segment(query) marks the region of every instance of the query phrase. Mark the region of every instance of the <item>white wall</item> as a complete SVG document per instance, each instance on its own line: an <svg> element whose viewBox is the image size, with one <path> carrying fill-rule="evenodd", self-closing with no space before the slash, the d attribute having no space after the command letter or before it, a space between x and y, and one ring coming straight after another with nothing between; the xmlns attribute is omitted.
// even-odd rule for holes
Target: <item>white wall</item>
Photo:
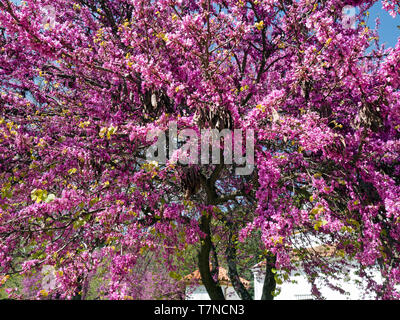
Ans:
<svg viewBox="0 0 400 320"><path fill-rule="evenodd" d="M296 300L298 299L297 295L307 295L311 294L311 286L308 282L306 277L302 273L298 276L293 273L290 278L290 281L294 280L298 282L297 283L285 282L281 285L277 285L277 289L281 289L281 293L273 299L278 300ZM262 291L265 275L259 272L254 272L254 296L255 300L260 300L262 295Z"/></svg>
<svg viewBox="0 0 400 320"><path fill-rule="evenodd" d="M208 294L204 285L200 285L196 286L186 287L186 293L185 291L186 300L210 300L210 298ZM221 286L222 289L226 300L240 300L239 296L236 293L233 287L231 286Z"/></svg>
<svg viewBox="0 0 400 320"><path fill-rule="evenodd" d="M368 292L365 287L367 283L356 274L357 268L354 267L348 270L347 277L331 282L347 292L347 294L343 294L326 286L320 279L315 282L323 297L328 300L373 300L377 298L375 292ZM302 269L292 272L289 280L276 287L281 290L279 294L274 300L292 300L315 299L311 294L311 285L308 281ZM204 285L192 287L186 287L186 300L210 300ZM263 283L265 277L263 273L256 269L253 269L254 279L254 297L256 301L261 299ZM227 300L240 300L239 296L237 295L232 286L221 286ZM382 284L382 278L377 270L373 275L375 281ZM355 283L360 281L360 284Z"/></svg>
<svg viewBox="0 0 400 320"><path fill-rule="evenodd" d="M202 285L198 285L200 286L187 286L186 289L185 294L186 300L210 300L210 298L204 286Z"/></svg>
<svg viewBox="0 0 400 320"><path fill-rule="evenodd" d="M355 274L356 268L349 270L347 279L343 279L331 282L346 291L348 294L343 294L333 289L329 288L326 284L319 280L316 281L317 286L323 297L328 300L372 300L377 298L374 292L368 293L365 289L366 283L360 277ZM295 300L314 299L311 295L311 285L308 281L307 278L302 270L298 271L292 272L288 282L284 282L280 285L277 285L277 289L281 289L279 295L275 297L275 300ZM263 284L265 276L259 272L254 272L255 300L260 300L261 298ZM380 282L381 277L377 271L374 275L375 280ZM361 284L356 284L355 280L361 282ZM297 281L294 283L291 281Z"/></svg>

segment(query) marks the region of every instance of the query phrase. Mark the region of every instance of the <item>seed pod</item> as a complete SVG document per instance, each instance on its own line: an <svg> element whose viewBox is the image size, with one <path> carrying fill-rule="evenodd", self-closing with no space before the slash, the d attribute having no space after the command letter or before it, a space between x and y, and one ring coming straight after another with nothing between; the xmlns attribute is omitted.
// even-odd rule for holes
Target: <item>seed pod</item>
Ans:
<svg viewBox="0 0 400 320"><path fill-rule="evenodd" d="M197 169L193 167L187 167L181 169L181 185L183 189L185 192L185 197L187 200L191 196L197 193L201 186L199 173Z"/></svg>
<svg viewBox="0 0 400 320"><path fill-rule="evenodd" d="M358 116L359 114L360 125L363 127L371 129L373 132L377 132L383 125L383 123L382 119L380 115L380 108L371 103L365 102L362 106L360 110Z"/></svg>
<svg viewBox="0 0 400 320"><path fill-rule="evenodd" d="M223 107L219 108L211 106L207 109L203 108L198 110L195 115L194 120L199 127L203 128L207 127L208 128L221 130L226 129L233 129L233 119L229 111Z"/></svg>

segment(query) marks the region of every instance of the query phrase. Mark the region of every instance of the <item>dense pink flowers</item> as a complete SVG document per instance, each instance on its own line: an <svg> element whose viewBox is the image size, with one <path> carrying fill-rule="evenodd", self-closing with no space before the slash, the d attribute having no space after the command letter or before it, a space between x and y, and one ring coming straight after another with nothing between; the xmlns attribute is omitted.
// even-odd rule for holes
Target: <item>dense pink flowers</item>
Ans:
<svg viewBox="0 0 400 320"><path fill-rule="evenodd" d="M261 230L262 250L276 255L276 268L293 269L294 234L311 235L339 249L343 266L351 258L367 268L379 265L386 280L384 285L370 284L384 298L398 298L400 238L400 73L400 42L393 48L385 49L377 45L377 32L364 26L365 13L376 1L309 0L291 1L171 1L124 0L110 1L25 0L19 6L8 0L0 1L0 274L27 274L48 264L56 269L54 292L37 292L36 298L50 297L71 298L84 292L89 278L107 266L107 273L101 296L114 299L165 297L175 290L181 292L182 281L171 281L168 271L175 272L188 245L203 246L208 240L204 220L212 220L219 237L225 240L227 224L241 220L237 232L241 241ZM255 170L250 176L236 176L233 164L185 166L170 161L166 164L146 163L147 133L158 129L165 131L173 120L179 129L223 126L227 129L255 130ZM344 28L341 19L344 5L356 5L360 9L356 29ZM140 269L147 251L165 270ZM304 264L311 276L322 261L304 254ZM384 0L383 7L393 16L400 12L397 1ZM139 291L160 271L160 288ZM45 6L52 6L55 10L43 14Z"/></svg>

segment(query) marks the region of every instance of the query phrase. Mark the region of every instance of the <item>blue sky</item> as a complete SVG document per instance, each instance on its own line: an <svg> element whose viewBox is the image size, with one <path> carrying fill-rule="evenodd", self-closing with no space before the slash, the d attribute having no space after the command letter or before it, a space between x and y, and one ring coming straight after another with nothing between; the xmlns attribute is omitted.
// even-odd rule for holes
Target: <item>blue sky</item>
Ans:
<svg viewBox="0 0 400 320"><path fill-rule="evenodd" d="M398 15L394 18L390 16L388 12L382 9L382 5L381 1L379 1L369 10L370 14L367 24L370 28L375 28L375 19L380 16L381 24L379 28L380 42L381 44L386 43L386 47L393 47L397 44L397 40L400 36L400 29L396 27L400 25L400 16ZM21 0L12 0L12 2L19 4L21 3Z"/></svg>
<svg viewBox="0 0 400 320"><path fill-rule="evenodd" d="M381 23L378 30L380 38L380 43L382 44L386 43L386 48L395 46L400 35L400 29L396 27L400 25L400 16L398 15L394 18L390 16L388 12L382 9L381 1L379 1L369 10L370 14L367 24L370 28L375 28L375 18L379 17Z"/></svg>

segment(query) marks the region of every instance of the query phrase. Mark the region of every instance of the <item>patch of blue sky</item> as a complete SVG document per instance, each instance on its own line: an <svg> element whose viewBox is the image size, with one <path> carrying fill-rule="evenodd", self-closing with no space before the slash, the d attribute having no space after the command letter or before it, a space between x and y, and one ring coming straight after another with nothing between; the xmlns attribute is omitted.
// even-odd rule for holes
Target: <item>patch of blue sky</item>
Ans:
<svg viewBox="0 0 400 320"><path fill-rule="evenodd" d="M400 36L400 15L398 15L394 18L385 10L382 7L381 1L377 1L369 10L369 17L367 22L367 26L373 29L375 28L376 20L378 17L380 20L380 24L378 29L378 33L380 38L379 44L385 44L386 48L395 46L399 40Z"/></svg>

